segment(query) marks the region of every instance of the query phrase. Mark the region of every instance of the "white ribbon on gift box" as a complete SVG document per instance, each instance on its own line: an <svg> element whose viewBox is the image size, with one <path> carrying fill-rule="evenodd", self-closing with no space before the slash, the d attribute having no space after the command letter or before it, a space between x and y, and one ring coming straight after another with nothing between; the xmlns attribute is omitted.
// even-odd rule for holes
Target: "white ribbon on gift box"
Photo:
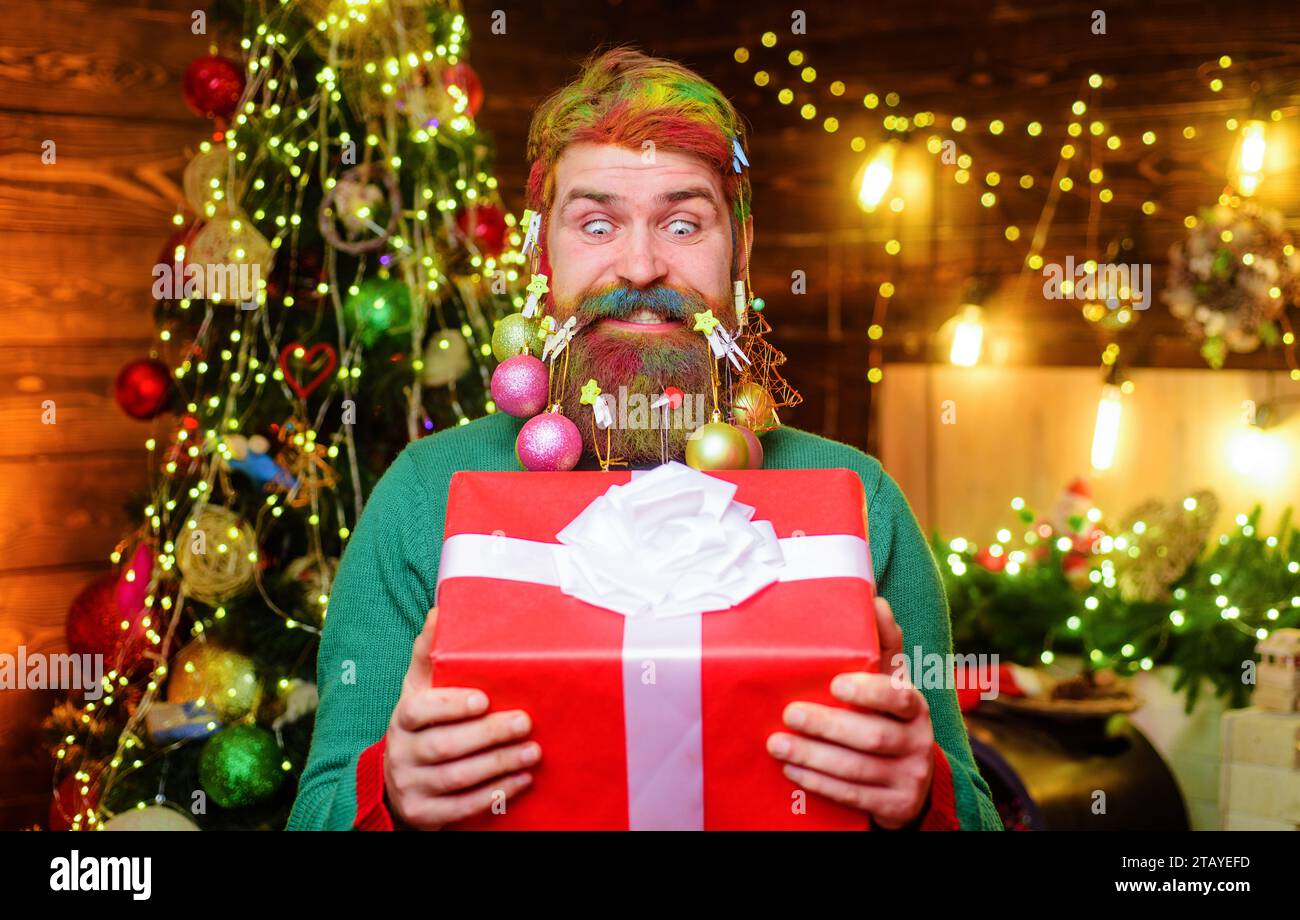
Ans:
<svg viewBox="0 0 1300 920"><path fill-rule="evenodd" d="M649 471L633 471L630 483L610 487L557 534L558 544L485 534L456 534L444 541L437 586L449 578L474 577L512 580L560 588L561 592L625 616L622 662L630 830L702 830L704 824L701 683L701 614L728 610L773 582L845 577L874 581L868 543L858 536L843 534L777 538L769 522L752 520L755 509L732 500L737 486L673 461ZM653 661L654 681L643 680L646 665Z"/></svg>

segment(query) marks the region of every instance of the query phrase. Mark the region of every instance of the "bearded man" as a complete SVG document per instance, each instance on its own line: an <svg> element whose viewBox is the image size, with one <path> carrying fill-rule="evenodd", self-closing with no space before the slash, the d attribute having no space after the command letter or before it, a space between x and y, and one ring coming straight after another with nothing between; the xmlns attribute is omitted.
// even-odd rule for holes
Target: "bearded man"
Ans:
<svg viewBox="0 0 1300 920"><path fill-rule="evenodd" d="M746 278L753 231L747 175L737 168L736 145L743 150L745 131L734 108L715 86L677 63L620 47L588 60L578 78L539 106L529 134L529 206L541 215L542 272L550 277L549 311L558 323L577 317L561 404L586 439L582 468L595 468L606 437L592 442L591 408L580 403L579 388L593 377L605 392L657 397L669 386L711 398L711 349L690 318L707 308L734 335L739 325L733 299L734 282ZM458 470L518 470L515 441L523 421L499 412L408 445L377 485L340 564L318 656L319 705L311 751L288 828L439 829L490 809L500 796L527 795L533 769L547 756L529 736L533 725L526 710L497 711L480 688L432 687L429 656L436 622L435 593L449 477ZM829 687L844 709L791 699L781 715L787 730L773 733L755 756L775 759L793 784L863 812L863 826L879 829L1000 829L988 787L976 769L953 686L917 688L899 674L852 672L836 676ZM905 497L875 459L846 445L783 425L763 438L766 469L849 468L859 473L867 496L882 664L902 653L951 654L950 622L937 566ZM680 424L664 433L654 428L610 428L611 453L640 469L682 457L691 425Z"/></svg>

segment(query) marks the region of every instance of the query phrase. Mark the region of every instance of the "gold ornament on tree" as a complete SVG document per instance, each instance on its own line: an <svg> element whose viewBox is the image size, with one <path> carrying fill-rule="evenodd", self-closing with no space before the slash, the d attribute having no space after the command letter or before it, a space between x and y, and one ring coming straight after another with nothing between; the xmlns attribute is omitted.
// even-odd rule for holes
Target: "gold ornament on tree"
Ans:
<svg viewBox="0 0 1300 920"><path fill-rule="evenodd" d="M449 386L471 369L472 363L468 344L459 329L441 329L434 332L430 338L423 358L422 382L428 386Z"/></svg>
<svg viewBox="0 0 1300 920"><path fill-rule="evenodd" d="M243 593L253 582L258 557L256 538L250 526L231 510L221 506L209 505L190 521L181 536L177 553L177 565L183 577L186 593L196 600L213 606Z"/></svg>
<svg viewBox="0 0 1300 920"><path fill-rule="evenodd" d="M261 686L250 658L215 642L206 640L194 640L179 651L170 665L166 700L171 703L197 702L203 705L224 724L236 722L254 712L261 698Z"/></svg>
<svg viewBox="0 0 1300 920"><path fill-rule="evenodd" d="M240 196L237 189L229 187L228 180L231 153L224 144L207 145L189 161L182 174L182 186L186 202L200 219L207 218L207 204L237 201ZM220 193L220 198L213 198L216 192Z"/></svg>
<svg viewBox="0 0 1300 920"><path fill-rule="evenodd" d="M274 258L274 248L243 212L228 212L224 215L211 218L202 227L187 250L187 264L202 266L201 296L233 303L250 301L257 297L269 277Z"/></svg>

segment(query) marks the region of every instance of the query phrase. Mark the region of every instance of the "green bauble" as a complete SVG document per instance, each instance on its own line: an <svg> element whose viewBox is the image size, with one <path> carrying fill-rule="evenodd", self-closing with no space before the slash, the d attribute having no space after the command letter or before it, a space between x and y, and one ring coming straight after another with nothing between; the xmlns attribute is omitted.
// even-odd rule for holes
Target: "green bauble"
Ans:
<svg viewBox="0 0 1300 920"><path fill-rule="evenodd" d="M706 471L747 469L749 457L748 444L743 435L736 428L723 422L710 422L702 426L690 435L687 441L685 452L686 464L693 468Z"/></svg>
<svg viewBox="0 0 1300 920"><path fill-rule="evenodd" d="M199 759L199 780L203 788L216 804L227 809L245 807L266 799L275 793L284 779L285 773L281 766L282 754L274 734L260 726L240 724L222 729L210 738L205 745Z"/></svg>
<svg viewBox="0 0 1300 920"><path fill-rule="evenodd" d="M411 304L409 291L405 283L398 279L375 277L363 281L358 287L356 293L349 294L344 303L345 318L349 329L358 335L365 347L372 347L384 336L410 330Z"/></svg>
<svg viewBox="0 0 1300 920"><path fill-rule="evenodd" d="M497 322L492 335L492 351L499 362L521 353L521 349L526 343L535 357L541 357L544 340L537 335L538 329L538 320L525 318L521 313L515 313L506 316Z"/></svg>

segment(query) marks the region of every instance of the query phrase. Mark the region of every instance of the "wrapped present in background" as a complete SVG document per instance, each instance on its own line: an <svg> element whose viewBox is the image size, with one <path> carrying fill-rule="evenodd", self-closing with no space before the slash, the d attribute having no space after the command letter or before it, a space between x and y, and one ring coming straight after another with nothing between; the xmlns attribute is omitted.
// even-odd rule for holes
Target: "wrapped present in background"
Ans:
<svg viewBox="0 0 1300 920"><path fill-rule="evenodd" d="M482 688L496 710L519 708L531 714L542 757L528 791L463 827L514 829L864 829L867 816L798 789L766 751L766 738L781 729L784 706L797 699L842 707L829 693L829 682L839 672L878 669L879 655L863 486L851 470L700 472L674 462L646 472L456 473L451 480L437 594L439 613L432 654L434 685Z"/></svg>

